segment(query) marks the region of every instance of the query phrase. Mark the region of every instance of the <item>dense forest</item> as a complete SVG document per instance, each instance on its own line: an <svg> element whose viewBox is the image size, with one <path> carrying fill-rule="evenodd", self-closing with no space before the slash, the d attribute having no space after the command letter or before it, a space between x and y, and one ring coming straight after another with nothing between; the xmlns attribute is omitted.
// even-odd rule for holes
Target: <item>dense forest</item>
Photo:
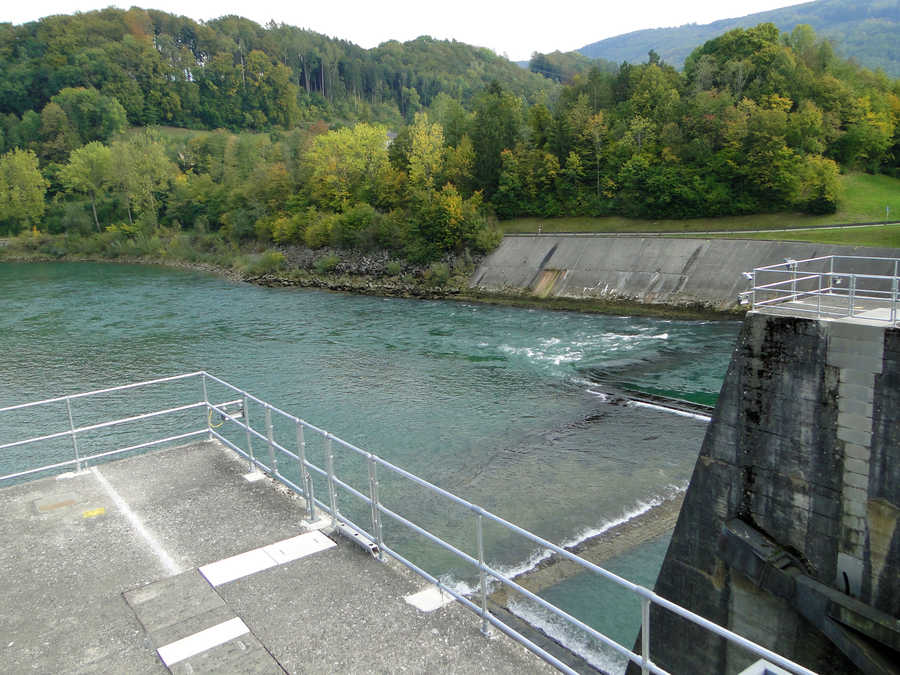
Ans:
<svg viewBox="0 0 900 675"><path fill-rule="evenodd" d="M602 40L579 49L577 53L581 56L610 60L617 63L625 61L636 63L642 62L649 49L654 49L669 63L681 67L693 50L714 37L737 28L749 28L762 23L774 23L782 32L791 32L797 25L809 25L822 37L832 41L838 54L873 70L882 69L890 76L900 77L900 40L896 39L900 31L900 0L817 0L815 1L735 18L725 19L702 25L688 24L676 27L640 30Z"/></svg>
<svg viewBox="0 0 900 675"><path fill-rule="evenodd" d="M164 124L190 128L268 129L272 126L289 127L323 118L401 123L431 104L440 91L464 103L495 79L516 95L531 100L547 85L546 78L520 69L487 49L424 37L402 44L392 40L370 50L307 30L271 23L264 27L241 17L228 16L204 23L158 11L133 8L127 11L110 9L82 14L53 16L18 26L0 23L0 114L38 112L63 88L86 87L118 100L132 125Z"/></svg>
<svg viewBox="0 0 900 675"><path fill-rule="evenodd" d="M499 240L491 219L531 215L607 215L678 218L777 211L833 212L839 199L839 172L848 169L897 174L900 82L841 59L805 25L786 35L770 24L730 31L697 48L679 72L651 51L645 64L595 65L550 58L544 62L546 74L528 72L487 51L427 37L366 50L307 31L228 17L205 23L136 8L48 18L28 25L0 27L0 232L41 231L93 237L101 245L153 239L160 231L202 234L208 247L250 242L390 250L415 261L430 261L451 253L487 251Z"/></svg>

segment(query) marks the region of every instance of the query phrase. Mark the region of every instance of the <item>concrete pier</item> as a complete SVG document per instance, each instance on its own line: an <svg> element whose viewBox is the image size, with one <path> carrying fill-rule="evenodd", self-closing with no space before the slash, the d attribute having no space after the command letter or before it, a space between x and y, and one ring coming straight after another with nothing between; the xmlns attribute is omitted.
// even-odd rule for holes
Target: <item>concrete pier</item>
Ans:
<svg viewBox="0 0 900 675"><path fill-rule="evenodd" d="M900 462L900 426L896 418L900 399L900 327L866 318L820 319L791 316L790 302L747 315L655 589L657 593L820 673L900 674ZM753 658L653 607L650 640L654 661L671 672L732 673L748 667Z"/></svg>
<svg viewBox="0 0 900 675"><path fill-rule="evenodd" d="M552 668L510 639L498 633L488 639L480 633L480 618L455 603L425 612L406 601L426 586L424 581L401 568L376 561L352 543L303 522L304 504L268 480L246 481L247 464L217 443L203 442L103 464L81 473L40 479L0 490L0 568L4 572L0 603L0 671L10 673L155 673L222 673L383 672L553 672Z"/></svg>

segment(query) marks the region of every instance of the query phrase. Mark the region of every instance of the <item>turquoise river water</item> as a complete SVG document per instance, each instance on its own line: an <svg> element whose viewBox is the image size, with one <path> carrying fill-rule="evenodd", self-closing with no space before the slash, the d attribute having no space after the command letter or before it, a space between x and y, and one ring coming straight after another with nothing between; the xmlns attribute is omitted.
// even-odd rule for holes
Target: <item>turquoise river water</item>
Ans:
<svg viewBox="0 0 900 675"><path fill-rule="evenodd" d="M203 369L557 543L572 543L651 506L655 500L685 488L707 425L701 420L630 404L617 394L623 388L714 404L740 326L735 322L673 321L497 307L457 302L374 298L295 289L272 289L228 281L208 274L143 266L79 263L18 264L0 263L0 406ZM639 619L638 606L586 578L576 577L542 594L630 645ZM467 517L413 490L404 490L385 479L381 492L408 516L471 548ZM655 540L609 564L626 578L652 586L665 550L665 540ZM488 561L508 569L527 567L534 550L488 527L485 532ZM466 573L424 543L411 538L402 545L415 560L452 582L466 583ZM585 652L598 666L613 667L607 658L523 604L517 611ZM21 456L0 457L0 474L15 470ZM16 433L39 421L18 419Z"/></svg>

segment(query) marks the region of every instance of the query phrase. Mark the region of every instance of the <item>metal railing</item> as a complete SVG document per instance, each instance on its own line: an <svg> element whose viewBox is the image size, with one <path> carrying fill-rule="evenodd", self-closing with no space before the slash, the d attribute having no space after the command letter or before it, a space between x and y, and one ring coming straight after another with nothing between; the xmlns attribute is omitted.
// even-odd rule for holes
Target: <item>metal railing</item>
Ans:
<svg viewBox="0 0 900 675"><path fill-rule="evenodd" d="M8 451L64 439L70 444L70 457L0 475L0 484L70 467L82 471L88 464L191 438L214 438L247 460L252 470L260 470L305 498L307 519L314 520L317 508L331 519L333 525L363 540L380 560L389 555L480 616L482 633L488 634L492 625L565 673L575 673L570 667L501 620L488 610L488 593L497 583L524 597L641 667L643 673L667 673L652 661L650 653L650 605L655 604L790 672L811 675L809 670L777 654L587 560L326 431L276 407L223 380L203 371L0 408L0 431L5 415L57 406L63 418L61 431L0 443L0 468ZM619 643L520 585L487 561L485 554L484 524L492 524L625 589L641 600L641 654ZM470 514L475 543L472 555L389 507L380 492L380 475L387 474L425 490L431 495ZM76 426L71 402L116 394L142 391L197 380L192 400L190 390L181 394L189 400L150 412ZM470 567L477 580L477 592L464 594L408 558L385 535L384 518L420 536ZM159 438L86 454L84 437L153 420L166 420L158 426ZM352 473L367 484L360 490L336 470L335 448L345 463L353 459L360 463ZM307 445L313 436L321 442L324 467L309 461ZM209 392L214 386L228 392L221 403L210 403ZM254 405L262 414L263 429L253 427L250 413ZM325 485L327 496L322 500L315 495L315 478ZM370 519L365 525L354 521L356 512ZM349 495L363 506L356 509L345 501ZM172 434L172 425L187 427Z"/></svg>
<svg viewBox="0 0 900 675"><path fill-rule="evenodd" d="M741 294L741 300L749 303L753 310L790 303L790 312L824 318L856 317L895 324L900 318L900 259L853 256L824 256L802 260L786 259L783 263L757 268L743 275L751 282L751 289Z"/></svg>

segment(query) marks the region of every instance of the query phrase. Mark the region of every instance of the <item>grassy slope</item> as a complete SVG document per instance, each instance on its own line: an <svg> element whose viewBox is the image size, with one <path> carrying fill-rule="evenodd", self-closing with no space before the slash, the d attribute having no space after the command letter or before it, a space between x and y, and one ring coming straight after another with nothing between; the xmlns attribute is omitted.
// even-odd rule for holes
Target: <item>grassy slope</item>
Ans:
<svg viewBox="0 0 900 675"><path fill-rule="evenodd" d="M889 176L854 173L842 176L843 192L839 210L834 214L824 216L784 213L678 220L655 220L631 219L615 216L599 218L579 217L553 218L521 218L500 222L501 229L506 233L536 233L539 225L543 233L566 232L631 233L653 232L677 234L722 231L770 230L784 228L825 226L839 224L885 221L885 206L889 206L891 219L900 219L900 180ZM896 240L897 234L888 228L854 228L849 230L814 230L799 233L793 232L769 233L740 236L764 239L782 239L877 246L898 246ZM885 237L894 242L885 244Z"/></svg>
<svg viewBox="0 0 900 675"><path fill-rule="evenodd" d="M810 242L854 246L868 246L892 248L900 249L900 224L893 225L804 231L738 234L724 235L709 235L714 237L768 240L780 240Z"/></svg>

